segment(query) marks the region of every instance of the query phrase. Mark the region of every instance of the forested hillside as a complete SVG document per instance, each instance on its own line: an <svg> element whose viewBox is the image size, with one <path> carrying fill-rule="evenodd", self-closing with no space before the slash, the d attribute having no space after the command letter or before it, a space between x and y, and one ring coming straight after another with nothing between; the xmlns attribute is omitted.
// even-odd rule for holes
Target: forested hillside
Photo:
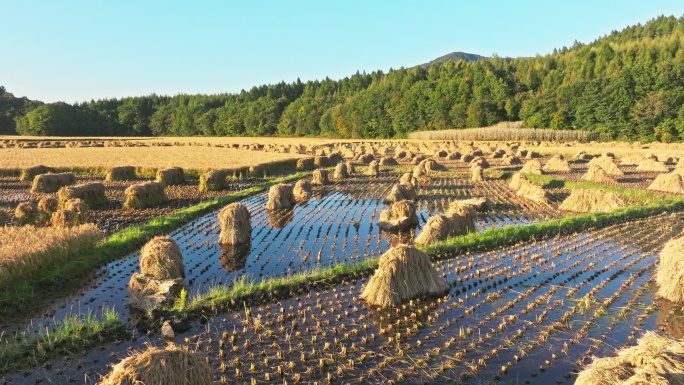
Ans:
<svg viewBox="0 0 684 385"><path fill-rule="evenodd" d="M11 118L15 118L17 133L27 135L247 135L325 136L365 138L403 137L410 131L487 126L503 120L523 120L527 127L544 127L556 129L588 129L618 139L668 142L684 139L684 16L678 17L662 17L612 33L589 44L576 43L543 56L527 58L487 58L470 62L461 60L440 65L356 74L343 79L263 85L237 94L205 95L149 96L93 101L76 105L62 103L44 104L0 95L0 130L11 131Z"/></svg>

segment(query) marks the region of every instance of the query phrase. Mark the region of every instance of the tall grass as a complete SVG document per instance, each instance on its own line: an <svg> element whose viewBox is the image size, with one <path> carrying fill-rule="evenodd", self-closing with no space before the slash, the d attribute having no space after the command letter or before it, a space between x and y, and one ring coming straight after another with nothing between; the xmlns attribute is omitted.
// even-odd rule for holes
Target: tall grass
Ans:
<svg viewBox="0 0 684 385"><path fill-rule="evenodd" d="M0 227L0 289L40 269L49 268L79 254L92 249L104 236L94 224L86 224L70 228L38 227L31 226L15 227Z"/></svg>
<svg viewBox="0 0 684 385"><path fill-rule="evenodd" d="M458 129L454 129L434 131L420 131L409 133L409 139L424 140L444 140L467 141L573 141L586 142L603 139L600 135L584 130L560 130L542 129L522 128L522 122L502 122L494 126L478 128Z"/></svg>
<svg viewBox="0 0 684 385"><path fill-rule="evenodd" d="M55 323L54 329L41 329L37 334L31 330L11 336L0 335L0 372L18 368L29 365L36 365L46 361L51 358L70 354L100 345L104 341L110 341L124 338L126 334L126 329L124 324L113 310L109 308L104 308L100 316L90 312L84 315L70 315Z"/></svg>

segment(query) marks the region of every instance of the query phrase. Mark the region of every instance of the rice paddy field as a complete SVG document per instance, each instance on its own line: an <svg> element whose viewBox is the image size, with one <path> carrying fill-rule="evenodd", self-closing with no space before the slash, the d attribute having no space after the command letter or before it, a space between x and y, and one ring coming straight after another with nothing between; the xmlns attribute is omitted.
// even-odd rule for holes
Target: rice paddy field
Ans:
<svg viewBox="0 0 684 385"><path fill-rule="evenodd" d="M630 154L605 154L622 173L602 182L583 179L604 144L544 143L368 142L308 141L302 146L291 143L210 138L201 145L164 138L129 146L122 137L120 146L100 145L97 139L75 141L83 146L6 143L0 150L0 168L8 170L0 180L0 210L7 212L7 228L21 228L13 208L23 202L58 196L54 193L30 193L31 181L21 181L13 170L39 164L71 170L76 166L59 160L67 152L87 149L106 157L107 151L154 150L176 162L138 160L138 170L174 166L198 171L180 185L164 187L169 201L140 211L122 208L128 181L105 181L102 169L116 164L92 163L90 170L76 171L78 183L104 182L108 204L91 210L88 222L96 225L104 240L89 253L82 251L26 272L26 277L6 286L0 309L0 381L9 384L50 383L97 383L122 359L151 345L163 347L170 343L201 355L213 370L214 383L277 384L369 383L494 384L574 384L578 374L596 357L613 357L618 349L634 345L645 332L655 330L675 338L683 338L682 306L657 297L656 273L664 245L684 233L684 193L649 189L661 174L677 174L681 164L676 145L656 149L630 145ZM412 244L433 216L448 213L453 201L486 197L487 205L472 216L475 233L455 235L424 248L438 276L448 284L449 290L434 296L420 296L385 308L369 305L361 296L383 255L398 244ZM308 170L295 175L294 169L233 179L220 191L198 191L198 175L206 170L239 167L305 157L327 156L336 153L356 167L350 178L334 179L330 163L331 184L313 187L311 198L285 210L267 210L268 187L276 182L310 178ZM141 271L141 245L156 235L167 235L181 248L184 291L172 303L147 312L130 306L129 280ZM399 232L382 230L378 224L387 194L405 173L413 172L422 157L434 159L441 168L426 171L417 181L416 226ZM231 201L244 205L250 213L251 243L239 246L220 245L219 211ZM570 170L541 172L526 178L543 192L543 199L511 186L511 177L532 159L543 166L559 153L586 151L587 157L564 156ZM565 209L564 204L578 188L615 193L618 209L586 214ZM624 155L644 159L650 152L663 157L661 171L648 171L635 164L620 164ZM380 165L378 175L368 175L370 155L396 158L397 165ZM480 154L486 162L483 182L473 181L472 161ZM204 160L172 154L200 148L208 151ZM95 327L106 322L115 324L116 333ZM239 151L239 166L229 160ZM152 180L152 174L143 174L140 180ZM92 256L100 262L80 262ZM524 157L523 148L536 154ZM13 240L0 240L3 247Z"/></svg>

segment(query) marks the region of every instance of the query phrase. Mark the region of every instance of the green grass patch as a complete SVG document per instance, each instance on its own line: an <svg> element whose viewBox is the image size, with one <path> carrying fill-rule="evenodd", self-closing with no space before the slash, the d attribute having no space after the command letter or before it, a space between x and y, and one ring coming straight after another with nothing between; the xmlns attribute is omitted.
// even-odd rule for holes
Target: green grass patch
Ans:
<svg viewBox="0 0 684 385"><path fill-rule="evenodd" d="M483 171L483 174L486 178L491 179L504 180L512 178L515 171L516 170L512 170L504 168L488 168Z"/></svg>
<svg viewBox="0 0 684 385"><path fill-rule="evenodd" d="M601 228L631 220L644 218L662 213L684 210L684 198L670 201L642 206L633 206L616 210L608 213L593 213L574 216L534 224L518 226L512 226L496 229L489 229L482 232L451 238L445 241L433 244L421 249L434 257L441 258L447 253L451 256L455 253L471 250L489 250L502 246L511 245L523 241L527 241L533 238L540 239L551 236L575 233L592 228Z"/></svg>
<svg viewBox="0 0 684 385"><path fill-rule="evenodd" d="M546 188L566 188L571 190L576 189L590 189L610 191L615 193L630 203L642 205L661 202L675 201L676 199L663 194L658 193L641 189L625 188L617 186L613 186L590 182L578 182L561 180L548 175L526 174L526 178L532 182Z"/></svg>
<svg viewBox="0 0 684 385"><path fill-rule="evenodd" d="M205 294L201 294L192 299L185 308L186 312L199 314L208 311L215 313L241 307L247 302L251 303L257 301L272 298L289 297L303 287L317 286L325 284L335 284L345 278L370 273L378 266L378 257L353 264L340 264L335 266L292 275L288 277L267 279L257 282L251 281L247 275L234 281L232 287L218 286L212 287Z"/></svg>
<svg viewBox="0 0 684 385"><path fill-rule="evenodd" d="M126 327L117 314L112 309L104 309L101 318L92 313L69 316L57 323L53 330L44 329L35 335L31 330L11 337L5 336L0 337L0 373L30 365L35 366L54 358L63 356L88 349L99 345L106 341L111 341L126 338Z"/></svg>
<svg viewBox="0 0 684 385"><path fill-rule="evenodd" d="M269 180L259 185L221 197L204 201L194 206L180 210L169 216L154 219L144 224L133 226L115 233L91 250L80 254L48 269L42 269L12 284L0 292L0 314L11 314L24 309L29 305L35 306L46 300L50 293L80 281L84 278L91 276L92 272L108 262L122 257L140 247L152 237L168 232L210 211L252 195L266 190L274 184L290 182L301 178L310 173L297 173L289 176Z"/></svg>

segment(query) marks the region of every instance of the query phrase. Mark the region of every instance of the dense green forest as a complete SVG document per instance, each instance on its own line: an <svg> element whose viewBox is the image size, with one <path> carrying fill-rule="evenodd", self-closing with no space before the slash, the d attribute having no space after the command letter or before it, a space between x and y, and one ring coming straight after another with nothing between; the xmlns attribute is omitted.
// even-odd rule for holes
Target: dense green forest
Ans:
<svg viewBox="0 0 684 385"><path fill-rule="evenodd" d="M156 95L92 101L79 104L54 103L48 104L17 98L0 87L0 132L27 135L161 135L177 136L200 135L238 136L243 135L325 136L347 138L379 138L404 137L411 131L487 126L505 120L523 120L526 127L561 129L585 129L604 134L615 139L670 142L684 139L684 17L661 16L648 22L616 31L589 44L576 43L543 56L520 58L493 57L467 62L463 60L394 70L355 74L340 80L301 81L258 86L238 94L160 96Z"/></svg>

